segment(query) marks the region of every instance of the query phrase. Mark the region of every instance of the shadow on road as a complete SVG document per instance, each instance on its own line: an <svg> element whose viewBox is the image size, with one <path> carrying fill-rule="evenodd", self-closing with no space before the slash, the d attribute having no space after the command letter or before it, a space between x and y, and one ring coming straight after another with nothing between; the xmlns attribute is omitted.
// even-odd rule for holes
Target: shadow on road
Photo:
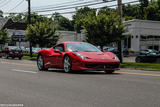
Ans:
<svg viewBox="0 0 160 107"><path fill-rule="evenodd" d="M68 74L72 74L79 75L77 74L84 75L121 75L121 74L116 72L116 70L114 73L110 74L106 74L105 72L101 71L73 71L69 73L66 73L62 70L49 70L46 72L52 72L61 73Z"/></svg>

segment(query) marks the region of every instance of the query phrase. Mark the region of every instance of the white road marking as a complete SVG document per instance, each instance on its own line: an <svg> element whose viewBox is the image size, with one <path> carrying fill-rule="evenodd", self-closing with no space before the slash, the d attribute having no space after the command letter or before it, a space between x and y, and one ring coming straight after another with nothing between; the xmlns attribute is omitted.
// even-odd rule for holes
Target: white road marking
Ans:
<svg viewBox="0 0 160 107"><path fill-rule="evenodd" d="M13 69L12 69L12 71L23 72L27 73L31 73L35 74L39 72L29 71L23 70Z"/></svg>
<svg viewBox="0 0 160 107"><path fill-rule="evenodd" d="M11 62L3 61L0 62L3 64L10 64L23 66L31 66L35 67L37 65L33 64L23 64Z"/></svg>

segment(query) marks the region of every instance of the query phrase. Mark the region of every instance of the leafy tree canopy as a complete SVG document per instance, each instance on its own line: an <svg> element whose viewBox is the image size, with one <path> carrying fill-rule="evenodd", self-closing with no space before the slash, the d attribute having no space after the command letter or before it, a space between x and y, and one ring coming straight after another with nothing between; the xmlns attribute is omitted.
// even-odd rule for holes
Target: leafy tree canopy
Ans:
<svg viewBox="0 0 160 107"><path fill-rule="evenodd" d="M58 13L56 13L52 15L52 19L54 24L57 24L57 29L60 30L74 31L74 27L72 26L74 26L72 20L71 22L68 18L64 17Z"/></svg>
<svg viewBox="0 0 160 107"><path fill-rule="evenodd" d="M9 42L10 40L10 39L7 32L4 30L0 30L0 44L4 44Z"/></svg>
<svg viewBox="0 0 160 107"><path fill-rule="evenodd" d="M88 16L83 20L84 24L83 22L83 28L85 29L86 33L86 41L91 43L95 45L101 46L101 49L104 45L108 45L107 44L112 42L116 42L124 38L125 36L123 34L126 30L124 29L124 25L120 23L120 17L116 14L118 13L110 11L109 13L107 10L107 14L101 13L98 14L93 16L94 13L92 12L90 12ZM103 11L104 13L104 10Z"/></svg>
<svg viewBox="0 0 160 107"><path fill-rule="evenodd" d="M54 45L55 45L59 38L59 36L55 34L55 28L51 25L49 23L43 22L45 23L41 22L39 23L37 22L33 25L29 25L26 31L26 39L30 41L31 43L35 45L35 44L39 44L40 47L46 47L46 46L48 47Z"/></svg>
<svg viewBox="0 0 160 107"><path fill-rule="evenodd" d="M32 13L31 16L31 23L34 24L37 22L46 22L51 23L52 21L52 19L50 18L48 18L44 16L39 15L36 13ZM28 18L27 20L28 17L27 14L20 14L22 13L18 14L16 14L10 13L12 14L8 14L10 15L6 17L11 18L12 18L13 21L18 22L23 22L27 23Z"/></svg>
<svg viewBox="0 0 160 107"><path fill-rule="evenodd" d="M0 9L0 17L3 17L3 13Z"/></svg>
<svg viewBox="0 0 160 107"><path fill-rule="evenodd" d="M82 26L83 22L81 21L86 17L87 17L89 12L92 11L94 11L96 15L96 10L94 9L92 9L88 7L84 7L84 8L77 9L76 14L72 16L74 25L75 32L76 30L79 34L81 29L82 30L83 29Z"/></svg>

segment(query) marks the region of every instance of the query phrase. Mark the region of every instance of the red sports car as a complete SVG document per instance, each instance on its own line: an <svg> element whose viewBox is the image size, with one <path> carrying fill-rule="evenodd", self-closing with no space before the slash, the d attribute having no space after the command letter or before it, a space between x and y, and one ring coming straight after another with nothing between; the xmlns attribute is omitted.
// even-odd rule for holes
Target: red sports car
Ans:
<svg viewBox="0 0 160 107"><path fill-rule="evenodd" d="M116 70L119 70L120 64L120 62L116 55L110 52L103 52L101 51L96 47L88 43L82 42L64 42L56 45L47 50L48 49L43 49L38 52L37 61L37 65L39 70L48 70L48 68L57 68L64 69L65 72L69 72L79 70L83 70L81 71L88 70L104 71L107 73L112 73Z"/></svg>

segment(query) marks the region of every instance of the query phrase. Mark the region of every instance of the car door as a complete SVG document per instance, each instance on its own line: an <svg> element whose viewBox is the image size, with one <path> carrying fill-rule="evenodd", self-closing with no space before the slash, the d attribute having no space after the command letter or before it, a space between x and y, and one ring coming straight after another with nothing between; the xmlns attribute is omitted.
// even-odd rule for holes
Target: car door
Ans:
<svg viewBox="0 0 160 107"><path fill-rule="evenodd" d="M62 53L58 53L56 57L57 62L57 66L60 67L62 66L63 62L63 58L65 50L64 49L64 44L61 44L57 46L53 49L57 49Z"/></svg>
<svg viewBox="0 0 160 107"><path fill-rule="evenodd" d="M54 54L51 58L51 63L52 61L53 66L60 67L61 67L63 60L64 49L64 45L62 44L58 44L60 45L55 45L57 46L53 47L54 51L56 49L60 51L61 52L54 52Z"/></svg>

